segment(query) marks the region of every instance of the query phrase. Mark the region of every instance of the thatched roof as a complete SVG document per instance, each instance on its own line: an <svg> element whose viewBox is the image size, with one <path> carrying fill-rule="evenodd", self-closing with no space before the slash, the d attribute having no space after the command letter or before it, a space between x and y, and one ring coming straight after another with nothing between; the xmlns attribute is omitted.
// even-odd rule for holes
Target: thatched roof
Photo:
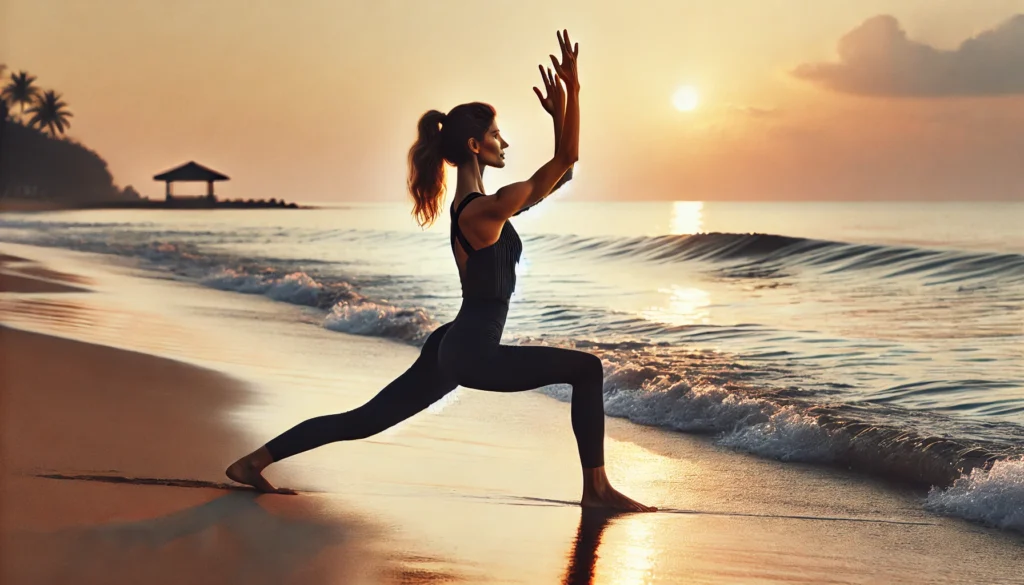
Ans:
<svg viewBox="0 0 1024 585"><path fill-rule="evenodd" d="M175 168L154 176L154 180L161 181L220 181L229 180L229 177L191 161L187 163Z"/></svg>

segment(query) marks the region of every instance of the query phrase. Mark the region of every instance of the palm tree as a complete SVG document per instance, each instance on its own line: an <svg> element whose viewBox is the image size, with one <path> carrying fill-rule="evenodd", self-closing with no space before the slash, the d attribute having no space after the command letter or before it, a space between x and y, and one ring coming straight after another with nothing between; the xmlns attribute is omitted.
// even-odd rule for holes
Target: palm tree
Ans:
<svg viewBox="0 0 1024 585"><path fill-rule="evenodd" d="M28 123L29 125L48 130L52 136L56 137L58 133L63 134L70 125L68 118L72 117L72 113L66 110L67 104L61 100L61 95L52 90L47 90L26 113L33 114Z"/></svg>
<svg viewBox="0 0 1024 585"><path fill-rule="evenodd" d="M9 109L7 103L6 98L0 95L0 138L2 138L3 126L3 122L6 122L9 113ZM2 79L5 73L7 68L6 64L0 63L0 79ZM2 144L2 140L0 140L0 144Z"/></svg>
<svg viewBox="0 0 1024 585"><path fill-rule="evenodd" d="M0 97L7 101L10 105L19 104L22 116L23 116L27 105L31 105L38 96L40 91L33 84L37 78L24 71L11 74L9 83L0 92Z"/></svg>

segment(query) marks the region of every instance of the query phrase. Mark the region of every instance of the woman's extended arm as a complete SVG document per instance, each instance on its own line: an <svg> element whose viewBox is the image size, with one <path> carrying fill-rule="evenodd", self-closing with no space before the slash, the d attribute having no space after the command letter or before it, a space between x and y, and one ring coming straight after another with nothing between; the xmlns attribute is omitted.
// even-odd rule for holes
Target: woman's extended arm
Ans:
<svg viewBox="0 0 1024 585"><path fill-rule="evenodd" d="M496 220L503 221L525 208L533 205L548 195L557 184L566 182L563 178L578 159L580 118L579 113L579 84L577 67L578 45L572 47L566 30L557 35L562 52L562 60L560 64L552 54L551 59L558 78L565 84L566 102L563 119L554 157L538 169L528 180L511 184L499 189L492 199L480 211Z"/></svg>
<svg viewBox="0 0 1024 585"><path fill-rule="evenodd" d="M533 88L539 99L542 106L551 116L553 124L555 153L557 154L560 143L565 114L566 97L560 81L555 77L550 68L545 69L541 64L539 68L545 89L544 95L536 86ZM554 185L548 195L552 193L572 179L574 166L570 167ZM534 203L517 211L514 215L518 215L534 206L544 198Z"/></svg>

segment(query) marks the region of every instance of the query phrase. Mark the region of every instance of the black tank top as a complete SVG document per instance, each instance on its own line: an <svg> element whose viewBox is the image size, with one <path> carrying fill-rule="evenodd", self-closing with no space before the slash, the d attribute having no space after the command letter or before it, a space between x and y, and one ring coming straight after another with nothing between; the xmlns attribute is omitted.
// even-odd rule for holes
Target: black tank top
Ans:
<svg viewBox="0 0 1024 585"><path fill-rule="evenodd" d="M467 255L465 271L461 281L463 298L509 300L515 288L516 280L515 266L519 261L522 251L522 242L511 223L506 220L498 240L491 245L475 251L459 228L458 221L460 214L469 202L484 195L480 193L469 193L455 210L453 201L451 241L454 254L456 238L462 246Z"/></svg>

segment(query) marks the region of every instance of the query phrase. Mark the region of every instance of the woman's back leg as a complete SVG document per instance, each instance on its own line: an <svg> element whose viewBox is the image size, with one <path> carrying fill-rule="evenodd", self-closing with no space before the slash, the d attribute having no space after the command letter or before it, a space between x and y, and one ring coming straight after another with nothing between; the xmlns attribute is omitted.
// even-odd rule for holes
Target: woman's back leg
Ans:
<svg viewBox="0 0 1024 585"><path fill-rule="evenodd" d="M441 326L432 333L424 344L416 361L403 373L362 406L346 412L312 418L302 422L268 442L266 446L275 461L333 442L366 438L393 426L420 412L444 396L456 387L456 383L443 375L438 366L437 354L440 342L451 323Z"/></svg>

